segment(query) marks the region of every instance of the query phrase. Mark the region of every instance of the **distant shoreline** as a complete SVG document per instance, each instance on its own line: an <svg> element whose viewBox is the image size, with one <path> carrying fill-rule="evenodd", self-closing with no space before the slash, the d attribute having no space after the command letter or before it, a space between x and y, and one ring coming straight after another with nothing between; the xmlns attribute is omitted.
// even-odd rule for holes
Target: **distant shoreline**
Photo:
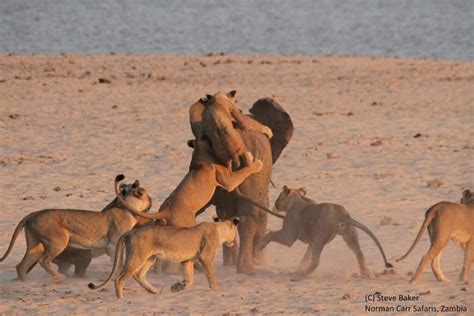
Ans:
<svg viewBox="0 0 474 316"><path fill-rule="evenodd" d="M338 55L334 54L314 55L302 55L298 54L292 55L254 54L230 54L218 52L212 52L201 55L182 53L157 54L135 53L118 53L114 52L104 53L83 53L57 52L47 53L39 52L41 53L5 52L0 52L0 58L5 57L17 56L20 57L61 57L68 56L81 58L96 57L141 57L145 58L149 57L154 58L235 58L248 58L253 59L264 58L277 59L281 58L298 59L298 58L305 59L326 59L330 58L341 59L348 59L352 58L357 59L366 59L375 60L384 59L389 60L422 61L449 62L472 63L474 60L433 58L421 57L387 56L379 55Z"/></svg>

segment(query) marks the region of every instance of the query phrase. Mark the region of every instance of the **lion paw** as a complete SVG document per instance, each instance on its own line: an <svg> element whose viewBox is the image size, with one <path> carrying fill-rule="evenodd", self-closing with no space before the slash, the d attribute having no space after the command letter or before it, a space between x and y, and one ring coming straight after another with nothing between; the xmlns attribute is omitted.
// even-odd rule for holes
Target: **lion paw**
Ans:
<svg viewBox="0 0 474 316"><path fill-rule="evenodd" d="M186 286L186 281L181 281L183 282L178 282L172 285L171 288L171 292L178 292L183 290L186 289L187 285Z"/></svg>
<svg viewBox="0 0 474 316"><path fill-rule="evenodd" d="M247 151L242 155L242 161L244 166L248 167L251 166L254 160L254 157L251 152Z"/></svg>
<svg viewBox="0 0 474 316"><path fill-rule="evenodd" d="M268 139L271 139L273 137L273 133L271 129L267 127L263 132Z"/></svg>
<svg viewBox="0 0 474 316"><path fill-rule="evenodd" d="M261 170L263 166L263 162L261 160L257 160L255 161L254 161L252 166L255 172L257 172Z"/></svg>
<svg viewBox="0 0 474 316"><path fill-rule="evenodd" d="M299 271L294 271L296 272L292 272L289 274L291 278L292 283L293 282L299 282L303 280L305 276L305 274L303 272Z"/></svg>

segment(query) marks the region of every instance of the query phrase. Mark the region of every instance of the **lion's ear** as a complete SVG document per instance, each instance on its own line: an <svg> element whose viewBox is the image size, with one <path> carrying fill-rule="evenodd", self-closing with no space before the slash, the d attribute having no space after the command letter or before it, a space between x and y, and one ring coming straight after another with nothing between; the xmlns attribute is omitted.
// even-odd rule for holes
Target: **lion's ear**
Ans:
<svg viewBox="0 0 474 316"><path fill-rule="evenodd" d="M145 190L141 188L139 188L139 189L134 192L136 193L134 193L136 197L141 198L144 193L145 193Z"/></svg>
<svg viewBox="0 0 474 316"><path fill-rule="evenodd" d="M227 95L229 98L234 99L237 92L236 90L233 90L229 92L228 91Z"/></svg>
<svg viewBox="0 0 474 316"><path fill-rule="evenodd" d="M283 191L284 193L288 193L289 192L289 188L285 185L283 187Z"/></svg>
<svg viewBox="0 0 474 316"><path fill-rule="evenodd" d="M187 143L187 145L191 148L195 148L195 140L188 140Z"/></svg>
<svg viewBox="0 0 474 316"><path fill-rule="evenodd" d="M303 196L305 196L307 192L306 188L302 187L298 189L299 193Z"/></svg>
<svg viewBox="0 0 474 316"><path fill-rule="evenodd" d="M134 180L136 181L132 184L132 188L138 188L140 185L139 180Z"/></svg>
<svg viewBox="0 0 474 316"><path fill-rule="evenodd" d="M215 222L219 222L219 218L217 216L213 216L213 221Z"/></svg>
<svg viewBox="0 0 474 316"><path fill-rule="evenodd" d="M209 102L211 100L212 96L213 95L207 94L206 95L207 102Z"/></svg>
<svg viewBox="0 0 474 316"><path fill-rule="evenodd" d="M464 196L462 197L466 197L470 195L471 193L472 192L468 189L467 189L465 190L464 190L462 195Z"/></svg>
<svg viewBox="0 0 474 316"><path fill-rule="evenodd" d="M232 219L232 223L237 226L240 222L240 218L238 217L233 217Z"/></svg>

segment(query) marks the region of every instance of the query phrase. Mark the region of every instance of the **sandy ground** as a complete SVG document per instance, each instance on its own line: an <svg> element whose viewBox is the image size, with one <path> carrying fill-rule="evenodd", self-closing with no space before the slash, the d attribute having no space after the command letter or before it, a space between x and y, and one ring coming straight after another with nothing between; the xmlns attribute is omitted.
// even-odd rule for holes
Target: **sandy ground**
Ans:
<svg viewBox="0 0 474 316"><path fill-rule="evenodd" d="M1 253L5 252L15 226L23 216L38 209L55 207L99 210L114 197L112 181L116 174L123 173L131 180L138 178L154 199L154 211L186 173L191 152L185 142L192 137L187 118L188 106L207 93L237 88L238 105L245 110L259 97L272 96L289 111L295 126L294 138L273 168L275 185L306 186L309 196L319 201L340 203L356 218L369 226L381 241L391 261L405 252L415 237L427 208L440 200L458 201L462 190L474 187L474 62L408 60L395 58L226 56L146 56L124 55L77 56L64 54L53 56L0 55L0 207L0 229ZM208 289L204 274L196 274L195 287L183 293L151 296L130 279L123 300L116 300L112 283L102 293L89 290L86 283L104 279L111 267L108 257L100 257L91 264L86 279L69 279L55 285L44 270L36 266L26 283L15 281L15 267L25 252L23 233L9 257L0 266L0 314L68 314L237 313L365 313L365 307L389 306L464 306L474 313L474 287L457 282L463 258L462 250L453 244L449 245L442 260L443 270L452 281L445 284L437 283L429 267L416 285L408 284L409 275L429 245L427 235L408 259L395 265L395 274L383 274L372 280L359 279L356 260L339 237L324 250L320 267L309 279L297 283L289 276L304 255L305 245L299 242L290 248L272 243L267 249L267 265L258 269L255 277L235 274L235 269L222 267L222 255L220 249L216 263L221 290L214 292ZM361 233L360 240L372 270L380 274L384 269L380 255L370 239ZM389 295L421 295L416 302L365 303L365 296L377 291ZM177 275L159 276L150 273L149 280L156 286L170 285L181 278ZM271 217L268 229L280 228L281 220ZM211 208L199 220L209 220L215 211ZM278 190L270 188L271 202L278 196ZM98 83L99 78L106 78L110 83Z"/></svg>

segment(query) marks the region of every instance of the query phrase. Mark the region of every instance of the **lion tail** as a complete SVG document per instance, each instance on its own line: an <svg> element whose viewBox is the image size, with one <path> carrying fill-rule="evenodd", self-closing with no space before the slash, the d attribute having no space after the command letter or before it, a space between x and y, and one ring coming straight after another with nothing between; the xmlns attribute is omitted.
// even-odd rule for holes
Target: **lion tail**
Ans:
<svg viewBox="0 0 474 316"><path fill-rule="evenodd" d="M385 254L383 248L378 240L371 230L366 226L361 223L350 217L348 221L353 226L358 228L365 232L374 242L378 248L383 258L385 265L386 268L393 268L392 264L388 262Z"/></svg>
<svg viewBox="0 0 474 316"><path fill-rule="evenodd" d="M436 214L435 210L439 203L434 205L428 209L425 215L425 219L413 243L407 252L401 257L395 260L398 262L406 258L411 252L419 241L424 232L435 216Z"/></svg>
<svg viewBox="0 0 474 316"><path fill-rule="evenodd" d="M112 278L116 273L118 269L119 264L122 260L123 256L123 252L125 247L125 243L128 238L128 233L126 233L121 236L117 242L113 268L108 277L104 282L98 285L96 285L93 283L89 283L88 286L91 289L95 290L99 290L103 288Z"/></svg>
<svg viewBox="0 0 474 316"><path fill-rule="evenodd" d="M19 222L14 231L11 239L10 243L6 252L2 258L0 258L0 262L3 262L7 257L11 251L19 234L24 227L28 219L35 214L37 213L35 212L26 216Z"/></svg>

